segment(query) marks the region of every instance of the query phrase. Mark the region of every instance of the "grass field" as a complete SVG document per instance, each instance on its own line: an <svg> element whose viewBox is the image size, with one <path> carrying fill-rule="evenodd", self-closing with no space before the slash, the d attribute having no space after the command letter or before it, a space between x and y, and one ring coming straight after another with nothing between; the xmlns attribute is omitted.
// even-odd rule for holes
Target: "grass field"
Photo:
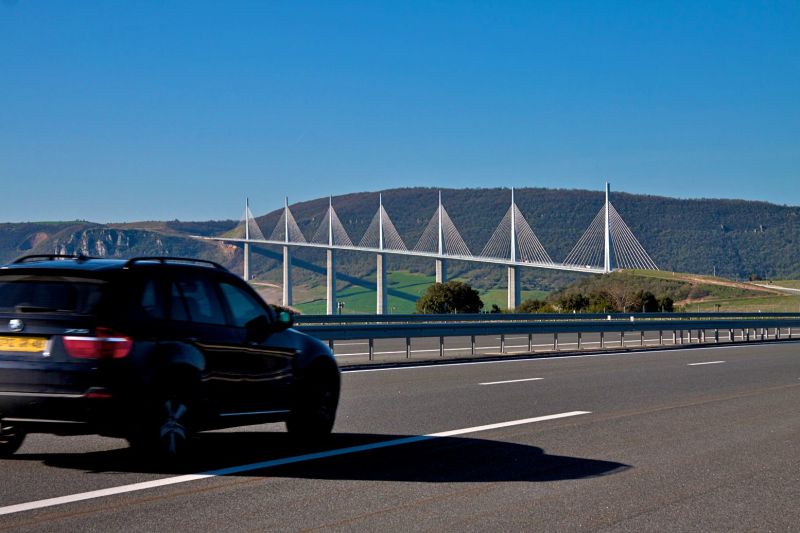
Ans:
<svg viewBox="0 0 800 533"><path fill-rule="evenodd" d="M417 299L434 283L435 277L404 271L392 271L387 274L388 292L387 309L390 314L409 314L414 312ZM344 302L343 314L367 314L374 313L376 304L375 277L366 279L373 287L366 287L350 285L337 287L337 300ZM295 297L295 307L305 314L324 314L326 310L325 287L314 287L301 291L306 301L298 301L299 297ZM484 304L484 310L489 311L494 303L503 310L506 306L508 293L502 289L494 289L480 293ZM548 293L544 291L522 291L522 300L530 298L544 299Z"/></svg>
<svg viewBox="0 0 800 533"><path fill-rule="evenodd" d="M496 304L500 309L505 309L507 304L507 289L491 289L480 293L481 298L484 303L484 311L490 311L492 307L492 304ZM521 296L522 301L529 299L536 299L545 300L549 292L536 290L523 290Z"/></svg>
<svg viewBox="0 0 800 533"><path fill-rule="evenodd" d="M800 289L800 280L772 280L772 284L777 286L796 289Z"/></svg>
<svg viewBox="0 0 800 533"><path fill-rule="evenodd" d="M761 290L754 290L750 286L722 278L658 271L631 271L633 275L668 280L689 282L708 289L707 296L700 301L688 303L682 308L686 311L695 311L800 312L800 295L774 294ZM416 301L434 281L434 277L400 270L387 273L389 288L387 307L390 314L414 313ZM364 280L368 286L346 285L340 282L337 292L337 300L344 302L344 314L370 314L375 312L376 298L374 277ZM325 286L297 287L295 291L295 307L305 314L322 314L326 313ZM507 290L499 288L480 292L485 311L491 310L493 304L505 310L507 299ZM544 291L523 290L522 299L545 299L548 293ZM800 280L779 280L772 283L785 287L800 289Z"/></svg>
<svg viewBox="0 0 800 533"><path fill-rule="evenodd" d="M800 312L800 296L784 295L740 298L716 299L708 299L701 302L692 303L685 305L683 310L687 312L711 312L718 311L722 312L737 311L760 312Z"/></svg>

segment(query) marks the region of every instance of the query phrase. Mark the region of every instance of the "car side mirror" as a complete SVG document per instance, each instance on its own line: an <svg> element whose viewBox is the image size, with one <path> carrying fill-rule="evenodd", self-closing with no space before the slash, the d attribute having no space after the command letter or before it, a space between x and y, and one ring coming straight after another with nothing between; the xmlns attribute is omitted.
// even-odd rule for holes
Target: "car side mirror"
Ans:
<svg viewBox="0 0 800 533"><path fill-rule="evenodd" d="M277 325L282 329L286 329L291 328L294 324L294 316L292 313L285 311L280 311L277 315Z"/></svg>

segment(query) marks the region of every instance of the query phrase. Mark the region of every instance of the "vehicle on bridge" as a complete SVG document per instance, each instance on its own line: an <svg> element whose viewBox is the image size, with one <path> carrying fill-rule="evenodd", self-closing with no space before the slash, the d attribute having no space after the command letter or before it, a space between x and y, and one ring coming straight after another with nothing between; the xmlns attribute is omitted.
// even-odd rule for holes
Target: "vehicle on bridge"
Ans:
<svg viewBox="0 0 800 533"><path fill-rule="evenodd" d="M15 453L27 433L97 434L126 438L133 447L165 458L182 456L196 431L285 420L288 431L301 439L322 438L332 431L339 398L340 372L329 348L317 339L294 330L292 315L271 309L248 284L216 263L185 258L141 257L128 260L97 259L84 256L24 256L0 269L0 456Z"/></svg>

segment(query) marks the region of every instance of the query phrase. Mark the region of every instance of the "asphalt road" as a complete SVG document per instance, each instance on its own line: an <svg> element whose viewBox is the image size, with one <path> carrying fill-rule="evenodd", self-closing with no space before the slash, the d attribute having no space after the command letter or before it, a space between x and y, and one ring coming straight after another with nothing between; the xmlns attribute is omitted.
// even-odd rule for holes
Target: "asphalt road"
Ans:
<svg viewBox="0 0 800 533"><path fill-rule="evenodd" d="M183 471L165 470L136 459L120 441L95 437L30 436L15 458L0 461L0 531L292 531L305 530L372 531L376 530L521 531L797 531L800 516L800 342L782 343L389 369L345 373L339 419L331 442L300 448L291 444L280 426L255 426L244 430L209 433L198 438L197 455ZM234 467L202 476L186 475Z"/></svg>

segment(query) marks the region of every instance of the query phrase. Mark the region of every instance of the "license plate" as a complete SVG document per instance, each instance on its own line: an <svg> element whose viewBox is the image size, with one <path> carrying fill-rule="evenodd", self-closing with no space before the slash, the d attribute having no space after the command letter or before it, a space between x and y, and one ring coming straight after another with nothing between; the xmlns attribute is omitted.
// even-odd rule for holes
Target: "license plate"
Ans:
<svg viewBox="0 0 800 533"><path fill-rule="evenodd" d="M0 352L43 352L46 346L47 340L48 339L37 337L0 336Z"/></svg>

